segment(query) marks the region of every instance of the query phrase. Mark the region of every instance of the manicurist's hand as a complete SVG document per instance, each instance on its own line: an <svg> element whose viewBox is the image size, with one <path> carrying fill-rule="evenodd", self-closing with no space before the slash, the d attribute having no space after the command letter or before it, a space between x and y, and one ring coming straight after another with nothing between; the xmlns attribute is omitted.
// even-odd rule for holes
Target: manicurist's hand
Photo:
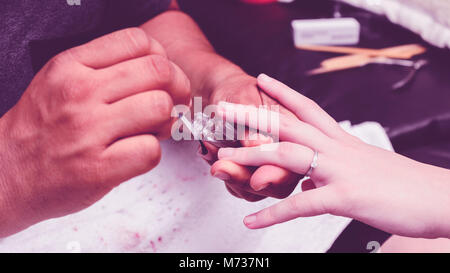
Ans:
<svg viewBox="0 0 450 273"><path fill-rule="evenodd" d="M281 167L299 174L309 173L311 178L308 190L290 197L273 206L246 217L243 222L250 228L261 228L284 222L299 217L306 217L330 213L336 215L354 218L390 233L413 237L450 237L450 225L447 220L450 215L450 171L417 162L392 152L366 144L342 130L336 122L314 102L270 77L262 75L258 78L258 85L270 96L278 101L297 116L293 118L281 114L279 126L280 143L269 144L258 147L230 148L219 149L218 159L231 161L242 166L252 166L271 165ZM235 117L237 123L244 123L256 129L257 124L249 124L244 115L236 114L255 110L248 106L239 106L225 103L218 106L222 116ZM260 115L259 122L267 115Z"/></svg>
<svg viewBox="0 0 450 273"><path fill-rule="evenodd" d="M188 104L190 99L189 81L180 69L168 60L161 45L136 27L116 32L62 53L50 60L35 77L18 103L0 119L0 236L6 236L45 219L61 216L78 211L94 203L120 183L150 170L158 164L161 154L158 139L170 133L172 105L181 103Z"/></svg>
<svg viewBox="0 0 450 273"><path fill-rule="evenodd" d="M217 54L196 23L186 14L178 10L174 10L163 13L141 26L150 36L155 37L165 46L168 56L185 71L191 82L194 97L201 97L204 105L213 105L221 101L253 105L267 105L278 104L256 88L256 79L250 76L236 65ZM267 196L280 197L285 197L290 194L297 184L301 176L276 166L265 165L258 168L248 168L230 161L222 160L217 161L217 148L211 145L206 144L208 152L203 157L208 163L212 164L211 173L225 182L227 189L235 196L251 201L261 200ZM243 141L243 146L251 146L267 143L267 138L251 141Z"/></svg>

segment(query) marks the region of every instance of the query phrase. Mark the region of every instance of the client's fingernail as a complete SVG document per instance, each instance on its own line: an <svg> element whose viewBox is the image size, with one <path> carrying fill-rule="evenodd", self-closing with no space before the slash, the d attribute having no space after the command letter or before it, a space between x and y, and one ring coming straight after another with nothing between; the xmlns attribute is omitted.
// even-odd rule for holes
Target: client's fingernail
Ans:
<svg viewBox="0 0 450 273"><path fill-rule="evenodd" d="M230 179L230 175L229 175L226 173L218 171L219 172L214 173L213 176L221 180L226 181Z"/></svg>
<svg viewBox="0 0 450 273"><path fill-rule="evenodd" d="M265 73L261 74L258 76L258 80L262 81L263 82L267 82L271 81L271 78L265 74L263 74Z"/></svg>
<svg viewBox="0 0 450 273"><path fill-rule="evenodd" d="M269 182L268 184L264 184L260 185L259 186L254 188L255 191L261 191L267 188L270 184Z"/></svg>
<svg viewBox="0 0 450 273"><path fill-rule="evenodd" d="M252 214L247 216L244 218L244 223L247 227L251 227L256 221L256 214Z"/></svg>
<svg viewBox="0 0 450 273"><path fill-rule="evenodd" d="M232 148L221 148L220 150L219 148L218 155L219 159L225 158L227 157L231 157L234 153L234 149Z"/></svg>

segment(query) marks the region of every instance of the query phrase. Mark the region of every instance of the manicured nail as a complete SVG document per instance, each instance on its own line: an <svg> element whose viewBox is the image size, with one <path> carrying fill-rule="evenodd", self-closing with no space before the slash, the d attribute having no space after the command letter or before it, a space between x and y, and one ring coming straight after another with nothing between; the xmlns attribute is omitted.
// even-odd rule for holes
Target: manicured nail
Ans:
<svg viewBox="0 0 450 273"><path fill-rule="evenodd" d="M221 180L225 181L230 180L230 175L229 175L226 173L219 171L215 173L214 172L213 176Z"/></svg>
<svg viewBox="0 0 450 273"><path fill-rule="evenodd" d="M252 214L247 216L244 218L244 223L247 227L251 227L256 221L256 214Z"/></svg>
<svg viewBox="0 0 450 273"><path fill-rule="evenodd" d="M232 148L221 148L220 150L219 148L218 155L219 159L225 158L233 156L234 152L234 149Z"/></svg>
<svg viewBox="0 0 450 273"><path fill-rule="evenodd" d="M269 183L260 185L259 186L254 188L255 191L261 191L267 188L270 184L271 183Z"/></svg>
<svg viewBox="0 0 450 273"><path fill-rule="evenodd" d="M271 80L271 78L265 74L263 74L265 73L261 74L258 76L258 80L262 81L263 82L270 82Z"/></svg>

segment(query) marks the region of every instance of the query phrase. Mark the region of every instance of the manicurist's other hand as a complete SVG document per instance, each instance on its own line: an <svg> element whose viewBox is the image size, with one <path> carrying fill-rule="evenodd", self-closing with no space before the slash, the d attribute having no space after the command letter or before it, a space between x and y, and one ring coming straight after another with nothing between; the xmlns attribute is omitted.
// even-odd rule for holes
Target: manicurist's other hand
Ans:
<svg viewBox="0 0 450 273"><path fill-rule="evenodd" d="M83 45L63 52L49 61L34 78L18 103L0 119L0 236L7 236L45 219L61 216L78 211L94 203L120 183L148 171L157 165L161 156L159 138L169 136L171 124L171 112L173 104L188 104L190 99L189 80L179 68L168 60L162 46L137 27L112 33Z"/></svg>

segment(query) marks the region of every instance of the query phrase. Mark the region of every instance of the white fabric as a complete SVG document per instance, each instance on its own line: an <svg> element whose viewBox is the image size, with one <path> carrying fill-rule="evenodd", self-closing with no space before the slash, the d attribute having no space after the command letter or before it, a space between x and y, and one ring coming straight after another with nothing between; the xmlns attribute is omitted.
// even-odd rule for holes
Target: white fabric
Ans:
<svg viewBox="0 0 450 273"><path fill-rule="evenodd" d="M222 182L209 176L209 166L195 155L198 144L194 142L167 142L163 143L163 158L161 164L154 170L121 185L92 207L78 213L64 217L43 222L13 236L0 240L0 252L325 252L348 224L350 219L327 215L316 217L300 219L266 229L253 231L244 227L242 220L244 216L277 201L269 199L256 203L250 203L232 197L225 189ZM389 149L391 145L382 127L376 123L367 123L354 127L345 121L343 127L360 137L373 144Z"/></svg>
<svg viewBox="0 0 450 273"><path fill-rule="evenodd" d="M355 6L366 9L373 12L386 15L393 23L398 24L420 35L426 41L438 47L445 48L450 48L450 0L339 0Z"/></svg>

